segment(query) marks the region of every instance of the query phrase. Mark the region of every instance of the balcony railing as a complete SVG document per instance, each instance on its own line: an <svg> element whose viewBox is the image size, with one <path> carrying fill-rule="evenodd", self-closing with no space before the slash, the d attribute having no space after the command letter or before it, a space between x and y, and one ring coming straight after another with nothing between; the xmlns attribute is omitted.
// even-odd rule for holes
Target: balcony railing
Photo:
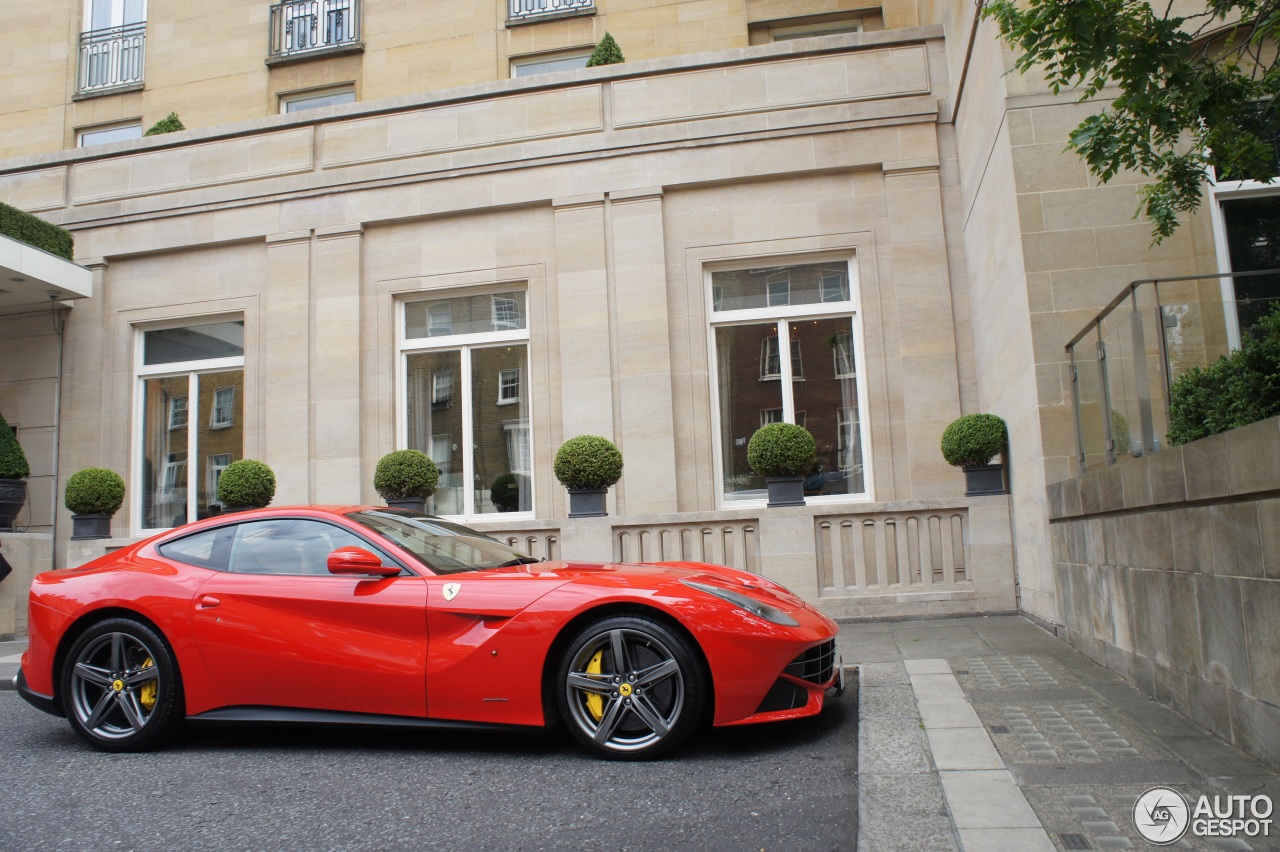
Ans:
<svg viewBox="0 0 1280 852"><path fill-rule="evenodd" d="M594 9L594 0L509 0L509 21L517 21L531 19L567 12L579 12Z"/></svg>
<svg viewBox="0 0 1280 852"><path fill-rule="evenodd" d="M358 44L360 39L361 0L288 0L270 7L270 29L269 58L292 56L328 49Z"/></svg>
<svg viewBox="0 0 1280 852"><path fill-rule="evenodd" d="M82 33L79 54L78 92L82 93L116 88L142 82L144 78L144 67L146 26L145 21L117 27L113 27Z"/></svg>
<svg viewBox="0 0 1280 852"><path fill-rule="evenodd" d="M1193 367L1206 367L1239 346L1242 327L1246 328L1280 302L1280 298L1225 300L1217 282L1223 279L1246 279L1261 276L1280 276L1280 268L1260 271L1139 280L1130 284L1066 345L1071 367L1072 396L1079 471L1115 464L1122 459L1158 452L1168 446L1170 396L1173 381Z"/></svg>

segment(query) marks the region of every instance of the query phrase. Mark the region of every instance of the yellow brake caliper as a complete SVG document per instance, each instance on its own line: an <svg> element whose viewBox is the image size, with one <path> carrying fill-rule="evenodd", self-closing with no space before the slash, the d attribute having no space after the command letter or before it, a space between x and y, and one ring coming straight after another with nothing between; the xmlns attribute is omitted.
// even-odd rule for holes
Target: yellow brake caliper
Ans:
<svg viewBox="0 0 1280 852"><path fill-rule="evenodd" d="M598 723L602 719L603 713L603 697L596 693L587 693L585 697L587 710ZM602 665L603 649L597 651L586 666L585 673L595 675L602 673Z"/></svg>
<svg viewBox="0 0 1280 852"><path fill-rule="evenodd" d="M157 680L151 680L140 688L138 695L138 699L141 706L149 712L153 709L156 703L157 695ZM143 669L153 667L154 663L152 658L148 657L142 664Z"/></svg>

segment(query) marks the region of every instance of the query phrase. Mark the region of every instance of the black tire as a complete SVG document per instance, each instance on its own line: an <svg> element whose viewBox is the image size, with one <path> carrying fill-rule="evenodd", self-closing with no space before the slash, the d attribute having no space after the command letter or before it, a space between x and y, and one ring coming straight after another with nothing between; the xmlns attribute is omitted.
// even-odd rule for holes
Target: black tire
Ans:
<svg viewBox="0 0 1280 852"><path fill-rule="evenodd" d="M699 723L703 713L709 685L695 650L683 636L655 620L638 616L612 616L594 622L577 633L566 646L557 670L556 693L559 716L574 738L592 752L607 759L638 760L661 757L679 746Z"/></svg>
<svg viewBox="0 0 1280 852"><path fill-rule="evenodd" d="M151 750L167 743L180 730L185 706L179 670L167 642L151 628L131 619L114 617L91 626L75 641L65 659L60 678L62 702L67 718L78 735L96 748L112 752L130 752Z"/></svg>

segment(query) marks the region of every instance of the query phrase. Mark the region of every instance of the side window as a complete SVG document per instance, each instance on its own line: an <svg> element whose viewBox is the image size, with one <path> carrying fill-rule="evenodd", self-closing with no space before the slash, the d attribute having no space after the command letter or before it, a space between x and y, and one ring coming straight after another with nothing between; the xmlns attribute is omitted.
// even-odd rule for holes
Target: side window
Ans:
<svg viewBox="0 0 1280 852"><path fill-rule="evenodd" d="M235 526L224 526L161 544L158 550L164 556L172 560L199 567L220 571L227 570L228 557L235 530Z"/></svg>
<svg viewBox="0 0 1280 852"><path fill-rule="evenodd" d="M245 523L237 526L231 550L231 571L238 573L293 575L329 575L327 564L329 554L341 547L353 546L368 550L374 550L366 541L340 527L319 521L303 519L272 519Z"/></svg>

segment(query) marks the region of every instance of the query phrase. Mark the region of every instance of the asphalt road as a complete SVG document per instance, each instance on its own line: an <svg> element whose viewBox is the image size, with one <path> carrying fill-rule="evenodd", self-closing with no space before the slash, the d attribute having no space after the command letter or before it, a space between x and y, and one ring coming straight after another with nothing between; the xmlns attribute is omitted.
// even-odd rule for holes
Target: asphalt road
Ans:
<svg viewBox="0 0 1280 852"><path fill-rule="evenodd" d="M857 721L852 688L814 719L708 732L665 761L641 763L606 762L585 755L563 735L528 736L281 729L196 730L162 753L109 756L82 744L65 721L30 708L13 692L0 692L0 850L415 850L425 849L726 850L847 850L855 847Z"/></svg>

